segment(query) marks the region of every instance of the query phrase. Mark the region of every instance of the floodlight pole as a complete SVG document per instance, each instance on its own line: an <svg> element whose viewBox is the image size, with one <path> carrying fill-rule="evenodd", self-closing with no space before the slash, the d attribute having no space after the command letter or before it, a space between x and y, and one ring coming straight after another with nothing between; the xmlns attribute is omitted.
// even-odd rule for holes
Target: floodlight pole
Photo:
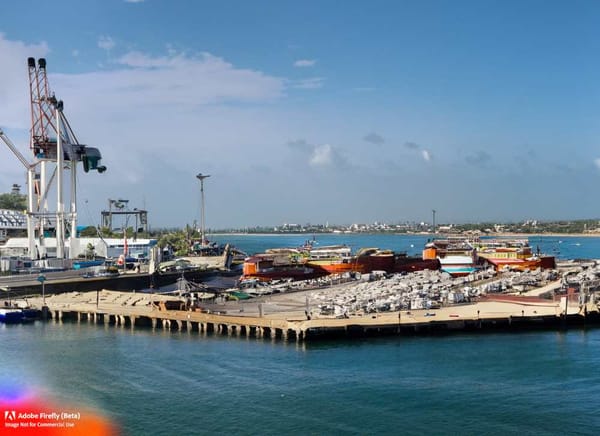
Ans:
<svg viewBox="0 0 600 436"><path fill-rule="evenodd" d="M206 178L210 177L210 175L204 175L200 173L195 176L200 180L201 194L201 244L204 245L205 241L205 213L204 192L203 183Z"/></svg>

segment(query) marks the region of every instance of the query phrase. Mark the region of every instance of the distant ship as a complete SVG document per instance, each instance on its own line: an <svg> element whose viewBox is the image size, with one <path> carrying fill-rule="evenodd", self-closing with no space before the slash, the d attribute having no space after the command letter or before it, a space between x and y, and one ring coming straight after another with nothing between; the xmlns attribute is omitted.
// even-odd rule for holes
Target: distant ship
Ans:
<svg viewBox="0 0 600 436"><path fill-rule="evenodd" d="M396 253L390 250L381 250L377 248L364 248L352 255L350 247L343 245L316 247L307 246L296 249L272 249L245 259L243 266L243 272L242 279L255 279L266 281L288 278L295 280L302 280L321 277L334 274L355 273L369 273L373 271L384 271L388 273L408 272L426 269L438 270L441 266L437 259L422 259L418 257L410 257L403 253Z"/></svg>

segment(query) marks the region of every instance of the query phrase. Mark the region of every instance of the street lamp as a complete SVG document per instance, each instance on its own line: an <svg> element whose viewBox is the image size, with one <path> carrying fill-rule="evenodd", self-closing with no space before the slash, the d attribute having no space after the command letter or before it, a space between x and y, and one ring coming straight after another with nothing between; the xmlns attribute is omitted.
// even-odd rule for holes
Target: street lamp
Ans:
<svg viewBox="0 0 600 436"><path fill-rule="evenodd" d="M42 274L41 274L37 277L37 281L41 283L42 289L42 318L45 320L47 317L47 313L48 309L46 305L45 296L45 285L46 277Z"/></svg>
<svg viewBox="0 0 600 436"><path fill-rule="evenodd" d="M205 179L211 176L209 175L204 175L200 173L195 176L200 180L201 194L201 243L203 247L205 244L205 215L204 194L204 190L203 185L204 179Z"/></svg>
<svg viewBox="0 0 600 436"><path fill-rule="evenodd" d="M40 274L37 278L37 281L41 283L42 287L42 292L43 306L47 305L46 304L45 301L45 284L46 278L44 275Z"/></svg>

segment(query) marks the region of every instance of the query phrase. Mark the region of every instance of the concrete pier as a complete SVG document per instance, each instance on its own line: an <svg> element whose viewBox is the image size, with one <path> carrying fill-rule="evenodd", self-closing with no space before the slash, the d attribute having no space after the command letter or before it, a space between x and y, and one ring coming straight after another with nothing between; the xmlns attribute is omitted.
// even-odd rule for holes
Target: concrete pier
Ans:
<svg viewBox="0 0 600 436"><path fill-rule="evenodd" d="M450 306L439 309L385 312L341 317L312 315L309 320L303 311L280 310L265 314L261 303L260 310L254 316L247 311L238 311L231 314L186 310L180 301L173 301L173 297L160 299L156 296L135 294L112 291L102 291L102 303L96 306L96 293L88 298L83 293L62 294L45 298L49 313L55 321L68 320L79 322L86 319L91 322L124 327L128 325L132 328L144 325L168 331L172 330L226 335L238 337L250 337L302 341L328 336L363 336L386 335L427 334L457 331L479 331L504 329L561 328L566 318L568 326L600 323L600 316L597 305L592 304L581 306L574 303L567 304L567 315L565 319L565 303L551 300L539 300L483 301L476 303ZM37 301L31 300L33 307Z"/></svg>

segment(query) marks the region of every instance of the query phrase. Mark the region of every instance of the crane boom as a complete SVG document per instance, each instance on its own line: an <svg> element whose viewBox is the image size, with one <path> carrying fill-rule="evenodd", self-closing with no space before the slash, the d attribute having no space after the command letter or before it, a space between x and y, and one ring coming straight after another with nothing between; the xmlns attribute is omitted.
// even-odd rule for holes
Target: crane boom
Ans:
<svg viewBox="0 0 600 436"><path fill-rule="evenodd" d="M5 135L4 131L0 128L0 137L5 143L12 152L17 158L24 166L28 171L32 166L24 156L16 147L9 138Z"/></svg>

